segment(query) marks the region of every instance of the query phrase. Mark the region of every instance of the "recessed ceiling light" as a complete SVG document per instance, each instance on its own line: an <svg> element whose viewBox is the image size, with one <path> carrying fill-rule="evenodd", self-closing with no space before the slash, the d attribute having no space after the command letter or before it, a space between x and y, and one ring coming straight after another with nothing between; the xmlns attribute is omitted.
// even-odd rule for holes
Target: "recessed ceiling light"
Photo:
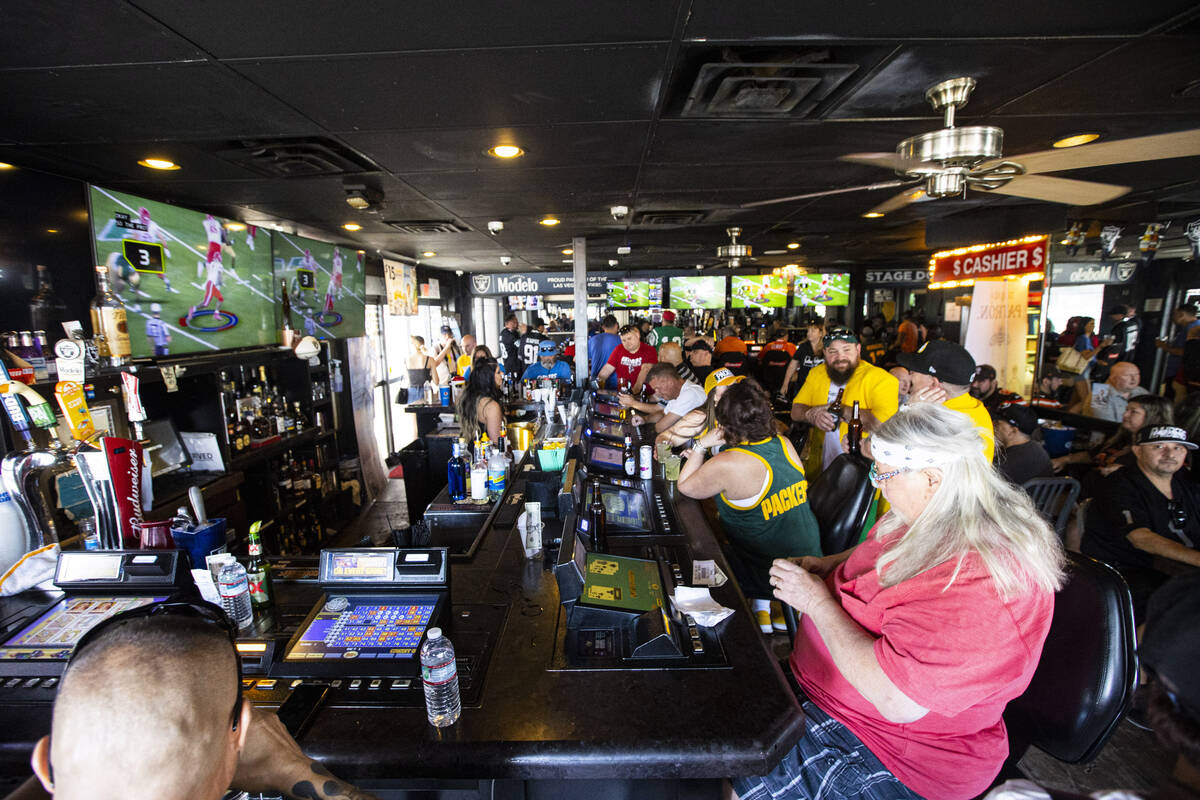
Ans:
<svg viewBox="0 0 1200 800"><path fill-rule="evenodd" d="M359 223L349 222L342 225L342 227L348 231L357 231L362 229L362 227Z"/></svg>
<svg viewBox="0 0 1200 800"><path fill-rule="evenodd" d="M15 169L14 165L4 162L0 162L0 170L4 170Z"/></svg>
<svg viewBox="0 0 1200 800"><path fill-rule="evenodd" d="M1052 144L1052 148L1067 148L1074 147L1090 143L1100 138L1100 134L1095 132L1083 132L1070 135L1059 139Z"/></svg>
<svg viewBox="0 0 1200 800"><path fill-rule="evenodd" d="M560 251L564 255L573 255L574 251L572 248L565 248Z"/></svg>
<svg viewBox="0 0 1200 800"><path fill-rule="evenodd" d="M884 213L883 212L871 211L872 212L867 212L862 215L865 218L871 219L883 217Z"/></svg>
<svg viewBox="0 0 1200 800"><path fill-rule="evenodd" d="M554 226L560 224L560 220L557 218L552 216L548 216L540 219L540 224L547 226Z"/></svg>
<svg viewBox="0 0 1200 800"><path fill-rule="evenodd" d="M246 229L246 225L238 222L227 222L224 227L228 230L235 231L240 231Z"/></svg>
<svg viewBox="0 0 1200 800"><path fill-rule="evenodd" d="M524 155L525 150L515 145L508 144L506 145L498 145L494 146L488 150L488 154L496 158L505 159L512 159Z"/></svg>
<svg viewBox="0 0 1200 800"><path fill-rule="evenodd" d="M800 246L800 242L791 242L787 244L787 249L792 250L798 249Z"/></svg>
<svg viewBox="0 0 1200 800"><path fill-rule="evenodd" d="M432 258L437 255L436 251L428 250L427 251L423 251L422 256L426 258Z"/></svg>
<svg viewBox="0 0 1200 800"><path fill-rule="evenodd" d="M179 165L169 160L155 157L149 157L144 159L139 160L138 164L148 168L167 171L180 169Z"/></svg>
<svg viewBox="0 0 1200 800"><path fill-rule="evenodd" d="M49 228L51 229L46 229L46 232L50 234L55 234L59 232L59 230L57 229Z"/></svg>

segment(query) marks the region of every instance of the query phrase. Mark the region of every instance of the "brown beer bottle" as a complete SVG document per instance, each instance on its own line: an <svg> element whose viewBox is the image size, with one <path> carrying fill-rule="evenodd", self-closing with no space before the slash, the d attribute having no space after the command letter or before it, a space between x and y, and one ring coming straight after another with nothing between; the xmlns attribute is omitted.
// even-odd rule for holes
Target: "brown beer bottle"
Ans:
<svg viewBox="0 0 1200 800"><path fill-rule="evenodd" d="M844 387L839 390L835 400L827 408L828 413L834 416L839 424L842 420L842 416L844 408L843 401Z"/></svg>
<svg viewBox="0 0 1200 800"><path fill-rule="evenodd" d="M852 417L848 425L847 441L848 447L848 452L857 455L861 455L861 442L863 429L859 409L859 403L854 401L852 411Z"/></svg>

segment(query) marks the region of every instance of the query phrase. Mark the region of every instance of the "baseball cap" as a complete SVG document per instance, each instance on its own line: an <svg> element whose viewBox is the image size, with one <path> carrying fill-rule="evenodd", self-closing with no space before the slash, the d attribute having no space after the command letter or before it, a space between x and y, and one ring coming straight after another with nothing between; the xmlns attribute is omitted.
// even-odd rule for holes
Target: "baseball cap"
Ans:
<svg viewBox="0 0 1200 800"><path fill-rule="evenodd" d="M539 355L553 355L557 354L557 348L553 341L546 339L548 340L543 340L539 343L538 350Z"/></svg>
<svg viewBox="0 0 1200 800"><path fill-rule="evenodd" d="M546 325L545 320L540 317L535 317L533 323L533 327L540 327Z"/></svg>
<svg viewBox="0 0 1200 800"><path fill-rule="evenodd" d="M1122 304L1118 304L1109 308L1108 315L1120 315L1124 316L1128 310L1126 305Z"/></svg>
<svg viewBox="0 0 1200 800"><path fill-rule="evenodd" d="M711 353L714 349L703 339L695 339L689 344L685 345L683 349L689 351L703 350Z"/></svg>
<svg viewBox="0 0 1200 800"><path fill-rule="evenodd" d="M899 364L913 372L930 375L945 383L957 385L969 385L976 370L976 365L972 356L960 345L947 341L935 340L926 343L914 353L900 353L897 358Z"/></svg>
<svg viewBox="0 0 1200 800"><path fill-rule="evenodd" d="M1038 429L1038 420L1036 414L1029 408L1016 403L1005 403L992 411L991 415L994 421L1003 421L1012 425L1026 435L1031 435Z"/></svg>
<svg viewBox="0 0 1200 800"><path fill-rule="evenodd" d="M711 372L705 381L704 389L706 394L711 393L716 387L737 383L744 380L744 376L737 375L727 368L720 368Z"/></svg>
<svg viewBox="0 0 1200 800"><path fill-rule="evenodd" d="M1178 576L1168 581L1151 596L1147 606L1144 629L1138 652L1141 662L1167 683L1189 715L1197 717L1200 713L1200 672L1194 668L1200 652L1200 627L1194 623L1200 611L1200 572Z"/></svg>
<svg viewBox="0 0 1200 800"><path fill-rule="evenodd" d="M443 334L452 334L453 332L451 327L447 325L442 325L439 331Z"/></svg>
<svg viewBox="0 0 1200 800"><path fill-rule="evenodd" d="M1042 368L1041 374L1041 378L1058 378L1060 379L1065 377L1063 373L1055 366L1051 365L1047 365Z"/></svg>
<svg viewBox="0 0 1200 800"><path fill-rule="evenodd" d="M1140 445L1162 443L1171 443L1178 444L1188 449L1197 449L1199 445L1188 441L1186 430L1180 427L1171 425L1153 425L1141 428L1137 433L1135 439L1135 444Z"/></svg>
<svg viewBox="0 0 1200 800"><path fill-rule="evenodd" d="M823 343L826 347L834 341L845 341L851 343L858 343L859 339L851 330L841 327L837 327L829 330L823 338Z"/></svg>
<svg viewBox="0 0 1200 800"><path fill-rule="evenodd" d="M982 364L977 367L974 375L973 380L995 379L997 375L995 368L993 366L986 364Z"/></svg>
<svg viewBox="0 0 1200 800"><path fill-rule="evenodd" d="M666 323L674 323L676 316L674 312L670 310L664 310L662 313L662 320Z"/></svg>

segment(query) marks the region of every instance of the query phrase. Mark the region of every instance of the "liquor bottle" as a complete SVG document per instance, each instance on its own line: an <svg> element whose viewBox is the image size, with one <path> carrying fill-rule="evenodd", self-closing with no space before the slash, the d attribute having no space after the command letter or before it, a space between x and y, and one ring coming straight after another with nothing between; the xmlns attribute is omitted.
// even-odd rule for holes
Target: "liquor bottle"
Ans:
<svg viewBox="0 0 1200 800"><path fill-rule="evenodd" d="M292 326L291 315L291 307L286 280L280 280L282 301L281 306L280 346L293 348L298 340L298 331Z"/></svg>
<svg viewBox="0 0 1200 800"><path fill-rule="evenodd" d="M859 409L859 402L854 401L852 411L852 417L849 423L847 436L848 452L857 455L861 454L861 442L863 429Z"/></svg>
<svg viewBox="0 0 1200 800"><path fill-rule="evenodd" d="M624 438L623 456L624 470L627 476L634 477L637 472L637 467L636 454L632 442L632 437L628 435Z"/></svg>
<svg viewBox="0 0 1200 800"><path fill-rule="evenodd" d="M31 327L37 330L59 330L61 323L67 319L68 313L65 302L54 292L49 269L46 265L37 265L37 274L38 290L30 301Z"/></svg>
<svg viewBox="0 0 1200 800"><path fill-rule="evenodd" d="M272 429L267 419L263 414L263 409L259 406L254 412L250 420L250 424L252 439L261 441L269 438L272 434Z"/></svg>
<svg viewBox="0 0 1200 800"><path fill-rule="evenodd" d="M297 432L303 431L309 427L308 421L302 411L301 406L299 401L293 401L293 417L295 424L295 428Z"/></svg>
<svg viewBox="0 0 1200 800"><path fill-rule="evenodd" d="M98 338L102 335L105 347L101 348L101 357L107 357L110 366L122 366L131 354L131 343L129 334L125 307L120 299L110 288L108 278L108 270L106 266L101 265L96 267L97 293L91 304L93 331Z"/></svg>
<svg viewBox="0 0 1200 800"><path fill-rule="evenodd" d="M606 534L607 522L606 510L602 500L598 481L593 479L592 488L592 498L586 513L586 523L587 533L591 538L593 550L597 552L607 552L607 538Z"/></svg>
<svg viewBox="0 0 1200 800"><path fill-rule="evenodd" d="M844 410L843 397L845 389L843 388L839 389L836 398L833 403L829 404L827 411L835 417L836 422L840 424Z"/></svg>
<svg viewBox="0 0 1200 800"><path fill-rule="evenodd" d="M273 591L269 564L264 556L259 530L262 522L256 521L250 525L248 540L248 548L249 560L246 568L250 591L251 604L257 608L263 608L271 606L273 601Z"/></svg>
<svg viewBox="0 0 1200 800"><path fill-rule="evenodd" d="M467 475L468 471L465 457L462 454L460 442L456 441L452 444L453 454L447 465L448 491L451 501L459 502L467 499Z"/></svg>

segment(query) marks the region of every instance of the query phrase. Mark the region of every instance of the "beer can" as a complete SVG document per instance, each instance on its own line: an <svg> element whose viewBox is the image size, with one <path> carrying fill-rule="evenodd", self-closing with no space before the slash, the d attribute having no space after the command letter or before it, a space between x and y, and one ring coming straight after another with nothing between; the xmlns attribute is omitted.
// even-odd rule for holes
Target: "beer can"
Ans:
<svg viewBox="0 0 1200 800"><path fill-rule="evenodd" d="M653 454L652 447L648 445L644 445L639 448L639 477L643 479L650 479L652 476Z"/></svg>

